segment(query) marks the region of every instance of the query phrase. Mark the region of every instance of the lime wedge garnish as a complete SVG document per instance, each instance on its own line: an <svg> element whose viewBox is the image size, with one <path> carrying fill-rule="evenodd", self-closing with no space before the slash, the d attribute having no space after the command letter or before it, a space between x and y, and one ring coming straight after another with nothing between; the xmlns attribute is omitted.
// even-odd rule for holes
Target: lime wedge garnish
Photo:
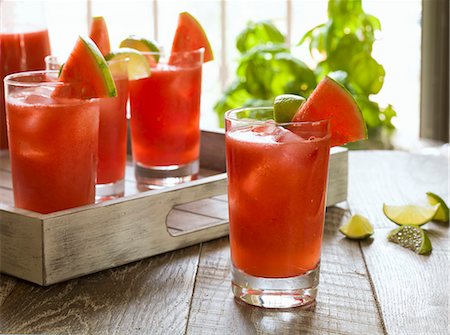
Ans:
<svg viewBox="0 0 450 335"><path fill-rule="evenodd" d="M151 69L148 61L146 57L138 51L134 49L128 48L120 48L110 53L105 57L107 61L111 61L124 59L128 59L128 75L130 80L134 80L149 77L151 72Z"/></svg>
<svg viewBox="0 0 450 335"><path fill-rule="evenodd" d="M155 62L158 62L160 57L159 52L160 52L160 48L156 42L150 39L145 38L137 35L130 35L120 43L119 47L122 48L131 48L139 51L146 52L155 52L155 55L153 55Z"/></svg>
<svg viewBox="0 0 450 335"><path fill-rule="evenodd" d="M434 205L439 204L440 206L435 215L432 220L444 222L449 222L449 208L445 202L441 197L436 194L431 192L427 192L426 195L427 195L428 203L433 206Z"/></svg>
<svg viewBox="0 0 450 335"><path fill-rule="evenodd" d="M276 97L273 104L274 120L279 123L285 123L290 122L297 111L300 107L306 100L304 97L298 95L290 94L284 94Z"/></svg>
<svg viewBox="0 0 450 335"><path fill-rule="evenodd" d="M399 225L413 225L420 226L432 220L440 206L439 204L432 206L405 205L403 206L392 206L384 204L383 207L383 211L387 218L393 222Z"/></svg>
<svg viewBox="0 0 450 335"><path fill-rule="evenodd" d="M348 238L358 240L367 238L374 233L373 227L368 220L368 219L363 216L359 215L353 215L348 222L339 228L339 231L343 234Z"/></svg>
<svg viewBox="0 0 450 335"><path fill-rule="evenodd" d="M418 254L426 254L432 252L432 246L431 242L429 238L424 230L417 226L411 225L404 225L391 231L388 235L388 240L392 242L396 243L404 247L412 250Z"/></svg>

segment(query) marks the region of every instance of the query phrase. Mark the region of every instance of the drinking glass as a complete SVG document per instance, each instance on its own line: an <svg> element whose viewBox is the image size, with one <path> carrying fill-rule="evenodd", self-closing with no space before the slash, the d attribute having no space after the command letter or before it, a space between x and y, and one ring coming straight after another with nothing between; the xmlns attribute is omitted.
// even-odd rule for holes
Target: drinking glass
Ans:
<svg viewBox="0 0 450 335"><path fill-rule="evenodd" d="M88 204L95 203L95 189L97 162L99 114L99 104L97 99L82 100L75 98L60 98L51 96L57 86L70 86L70 84L57 81L58 71L32 71L12 74L5 77L6 109L14 199L15 206L42 213L47 213Z"/></svg>
<svg viewBox="0 0 450 335"><path fill-rule="evenodd" d="M199 164L200 130L199 126L200 112L201 80L204 48L188 52L171 53L170 64L163 54L151 53L144 53L152 66L151 77L130 81L131 133L132 151L135 167L136 178L140 189L156 188L173 185L194 179L198 176ZM158 63L154 60L159 57Z"/></svg>
<svg viewBox="0 0 450 335"><path fill-rule="evenodd" d="M109 60L108 64L115 82L117 93L117 97L99 98L100 113L99 126L99 139L97 176L96 195L96 201L102 201L119 197L124 195L124 181L127 150L127 113L128 91L128 59ZM50 55L45 58L46 70L60 70L60 64L57 57Z"/></svg>
<svg viewBox="0 0 450 335"><path fill-rule="evenodd" d="M119 197L124 195L124 181L127 150L127 117L126 119L128 96L128 59L117 60L109 61L108 64L114 79L117 91L117 97L103 98L99 99L100 105L99 142L96 194L97 200L105 200Z"/></svg>
<svg viewBox="0 0 450 335"><path fill-rule="evenodd" d="M232 262L232 290L235 297L249 304L269 308L287 308L309 304L315 300L319 281L320 258L324 221L330 140L328 121L308 122L296 122L277 124L272 119L273 110L270 106L263 108L243 108L231 110L225 114L226 130L226 156L228 180L228 192L231 258Z"/></svg>
<svg viewBox="0 0 450 335"><path fill-rule="evenodd" d="M3 80L6 75L20 71L39 70L45 69L44 57L50 53L50 47L49 36L45 18L45 2L41 1L0 1L0 110L0 150L8 148Z"/></svg>

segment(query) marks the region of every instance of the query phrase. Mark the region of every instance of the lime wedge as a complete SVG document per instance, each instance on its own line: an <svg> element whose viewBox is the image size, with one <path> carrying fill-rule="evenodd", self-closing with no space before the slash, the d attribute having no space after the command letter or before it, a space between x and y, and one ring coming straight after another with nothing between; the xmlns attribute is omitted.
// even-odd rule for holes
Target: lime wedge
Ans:
<svg viewBox="0 0 450 335"><path fill-rule="evenodd" d="M117 60L128 59L128 75L130 80L134 80L149 77L151 72L150 66L148 61L146 57L138 51L134 49L128 48L120 48L110 53L105 57L107 61L112 61Z"/></svg>
<svg viewBox="0 0 450 335"><path fill-rule="evenodd" d="M384 204L383 207L383 211L387 218L393 222L399 225L415 225L420 226L432 220L440 206L439 204L432 206L405 205L403 206L391 206Z"/></svg>
<svg viewBox="0 0 450 335"><path fill-rule="evenodd" d="M396 243L404 247L412 250L418 254L429 254L432 250L432 246L431 242L429 238L424 230L417 226L411 225L404 225L393 230L389 233L387 237L389 241Z"/></svg>
<svg viewBox="0 0 450 335"><path fill-rule="evenodd" d="M160 57L159 52L160 52L160 48L156 42L150 39L145 38L137 35L130 35L120 43L119 47L122 48L130 48L143 52L153 52L156 54L153 57L156 63L158 62Z"/></svg>
<svg viewBox="0 0 450 335"><path fill-rule="evenodd" d="M434 205L439 204L440 206L432 220L443 222L449 222L449 209L444 200L436 194L431 192L427 192L426 195L427 195L428 203L433 206Z"/></svg>
<svg viewBox="0 0 450 335"><path fill-rule="evenodd" d="M363 216L359 215L353 215L346 224L340 227L338 230L348 238L351 239L359 240L367 238L374 233L373 227L368 220L368 219Z"/></svg>
<svg viewBox="0 0 450 335"><path fill-rule="evenodd" d="M298 95L290 94L284 94L276 97L273 104L274 120L279 123L284 123L291 122L293 117L296 113L300 107L306 100L304 97Z"/></svg>

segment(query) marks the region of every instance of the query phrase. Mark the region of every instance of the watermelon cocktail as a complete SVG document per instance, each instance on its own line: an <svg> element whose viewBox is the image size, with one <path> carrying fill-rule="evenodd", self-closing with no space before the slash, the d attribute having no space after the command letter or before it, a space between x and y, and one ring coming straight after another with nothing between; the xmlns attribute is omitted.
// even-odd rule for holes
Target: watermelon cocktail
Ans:
<svg viewBox="0 0 450 335"><path fill-rule="evenodd" d="M279 288L283 280L290 281L283 285L287 287L284 297L280 298L277 306L270 306L277 302L267 298L268 302L262 302L260 306L271 307L289 307L310 302L315 299L318 276L323 228L330 139L328 121L277 124L273 121L264 121L252 119L251 114L256 112L261 117L271 119L272 108L246 108L229 111L226 115L226 145L230 231L230 243L233 268L233 291L237 296L241 296L247 282L250 287L268 290Z"/></svg>
<svg viewBox="0 0 450 335"><path fill-rule="evenodd" d="M46 213L87 204L94 202L97 157L99 108L97 100L88 99L54 98L52 94L57 86L67 85L56 81L57 72L39 72L16 73L5 78L7 98L6 105L14 197L15 206L42 213Z"/></svg>
<svg viewBox="0 0 450 335"><path fill-rule="evenodd" d="M129 84L128 79L127 64L126 60L117 60L109 63L117 91L117 97L103 98L99 99L100 110L98 159L97 178L97 198L102 199L120 196L124 194L124 180L126 160L127 144L127 127L126 114L128 98L128 90Z"/></svg>
<svg viewBox="0 0 450 335"><path fill-rule="evenodd" d="M176 53L171 55L172 64L170 64L161 59L157 64L153 64L150 77L137 80L130 81L131 133L133 158L135 162L137 181L142 184L158 184L159 180L162 185L191 180L198 172L198 162L200 142L200 131L199 127L201 83L203 58L203 49L193 51ZM153 59L154 53L145 54L149 59Z"/></svg>
<svg viewBox="0 0 450 335"><path fill-rule="evenodd" d="M122 58L108 61L108 65L114 80L117 92L117 96L104 98L100 99L99 139L96 196L98 201L110 199L124 195L124 182L127 146L127 115L128 89L128 58ZM110 52L110 44L109 35L105 19L101 16L96 16L92 18L89 37L96 45L104 57L107 57Z"/></svg>
<svg viewBox="0 0 450 335"><path fill-rule="evenodd" d="M11 74L5 78L6 98L6 107L14 199L16 207L23 208L42 213L47 213L93 203L95 199L95 186L97 171L97 164L99 117L99 98L116 97L116 89L112 75L105 60L96 46L89 38L79 37L72 52L61 71L36 71Z"/></svg>
<svg viewBox="0 0 450 335"><path fill-rule="evenodd" d="M142 190L172 185L196 179L199 169L200 131L200 103L202 79L202 63L214 60L210 44L203 29L195 18L187 12L179 13L178 24L170 53L166 59L158 44L151 40L136 35L132 35L121 42L117 55L129 53L135 50L146 57L146 63L151 69L151 75L135 79L130 81L130 110L131 118L130 122L132 151L135 165L135 175L138 182L138 188Z"/></svg>
<svg viewBox="0 0 450 335"><path fill-rule="evenodd" d="M232 289L235 297L249 304L270 308L286 308L304 305L313 302L316 298L319 281L319 269L324 220L329 154L329 146L336 146L366 138L366 129L362 115L353 97L339 84L326 76L307 99L296 95L288 94L276 97L273 107L244 108L231 110L225 114L226 134L226 149L231 258L232 262Z"/></svg>
<svg viewBox="0 0 450 335"><path fill-rule="evenodd" d="M0 87L0 149L4 149L8 148L7 137L5 104L4 95L3 80L6 75L20 71L39 70L43 70L45 67L44 57L50 54L50 50L49 35L46 29L33 31L12 33L0 32L0 80L2 84Z"/></svg>

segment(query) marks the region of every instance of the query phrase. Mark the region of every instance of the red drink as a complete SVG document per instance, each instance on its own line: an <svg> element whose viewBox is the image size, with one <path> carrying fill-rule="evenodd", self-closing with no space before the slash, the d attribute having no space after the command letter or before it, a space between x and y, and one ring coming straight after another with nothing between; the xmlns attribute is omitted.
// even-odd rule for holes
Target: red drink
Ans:
<svg viewBox="0 0 450 335"><path fill-rule="evenodd" d="M151 77L130 81L131 133L133 157L137 166L148 170L168 167L172 172L171 177L184 179L185 175L177 167L187 165L195 165L193 176L198 172L198 162L200 142L200 131L199 127L201 82L203 49L193 52L181 53L182 57L188 57L173 65L159 63L152 68ZM139 175L139 170L137 170L138 181L142 181Z"/></svg>
<svg viewBox="0 0 450 335"><path fill-rule="evenodd" d="M112 98L104 98L100 99L100 114L98 160L97 181L98 184L107 184L116 182L122 180L125 174L126 154L127 127L126 114L126 108L128 97L128 78L116 78L115 82L118 95Z"/></svg>
<svg viewBox="0 0 450 335"><path fill-rule="evenodd" d="M231 257L234 269L233 289L240 292L237 296L241 297L246 289L263 292L265 290L280 291L290 284L277 285L277 281L311 276L311 289L317 287L324 219L329 153L329 138L327 121L316 122L317 127L312 123L294 123L286 127L276 125L273 121L265 122L260 121L238 120L231 121L227 119L226 146ZM261 282L251 283L256 278L270 279L267 287L261 287ZM302 287L293 287L292 290L305 289Z"/></svg>
<svg viewBox="0 0 450 335"><path fill-rule="evenodd" d="M69 208L93 203L95 199L95 185L97 161L99 108L97 100L85 100L61 98L52 98L52 83L42 83L48 80L44 72L29 72L13 75L6 78L8 93L6 105L14 197L16 207L27 209L42 213L46 213Z"/></svg>
<svg viewBox="0 0 450 335"><path fill-rule="evenodd" d="M4 149L8 148L6 123L6 119L3 80L6 75L16 72L30 70L41 70L45 68L44 57L50 54L50 47L48 30L41 30L39 31L20 33L0 33L0 77L1 81L0 90L0 149Z"/></svg>

